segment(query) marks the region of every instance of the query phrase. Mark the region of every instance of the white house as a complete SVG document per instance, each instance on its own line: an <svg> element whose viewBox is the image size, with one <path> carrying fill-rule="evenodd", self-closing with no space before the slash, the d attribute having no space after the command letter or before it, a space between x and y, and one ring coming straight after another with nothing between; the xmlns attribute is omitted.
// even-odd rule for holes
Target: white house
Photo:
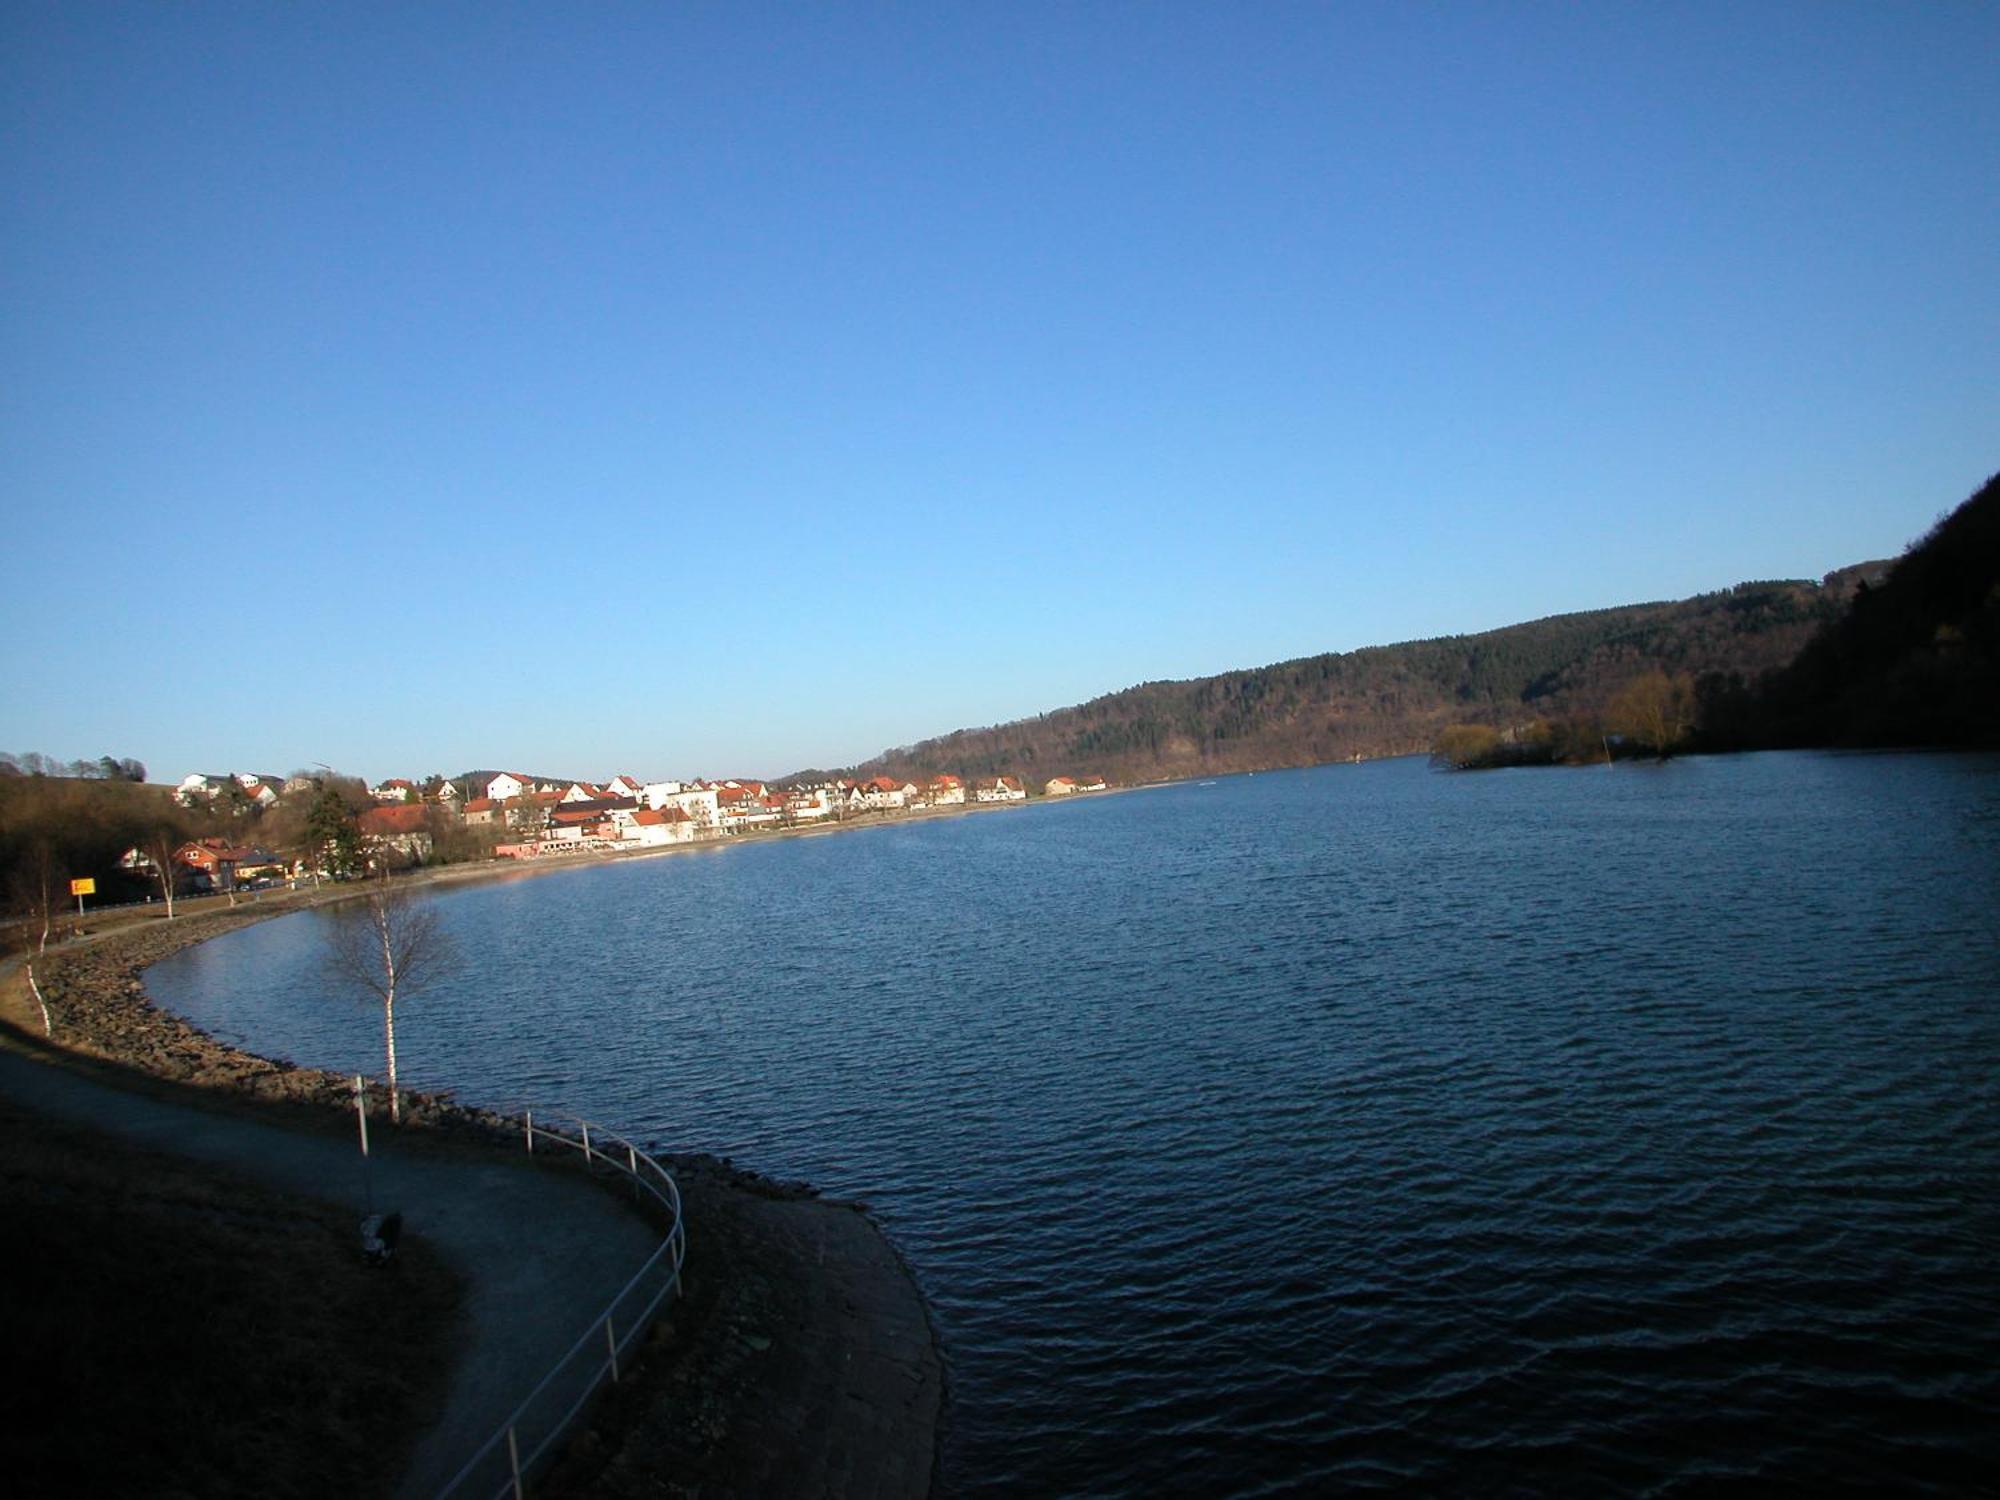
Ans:
<svg viewBox="0 0 2000 1500"><path fill-rule="evenodd" d="M834 810L834 794L829 788L822 786L809 789L796 788L785 797L785 815L795 821L811 821L830 816Z"/></svg>
<svg viewBox="0 0 2000 1500"><path fill-rule="evenodd" d="M962 805L966 799L965 785L959 777L949 774L942 774L932 779L929 788L929 800L933 806Z"/></svg>
<svg viewBox="0 0 2000 1500"><path fill-rule="evenodd" d="M528 789L530 784L526 779L513 774L504 772L496 775L487 782L483 795L496 802L505 802L519 796Z"/></svg>
<svg viewBox="0 0 2000 1500"><path fill-rule="evenodd" d="M665 811L670 808L678 808L687 814L698 832L716 829L721 824L717 789L710 787L703 787L670 782L650 784L643 789L643 800L653 811Z"/></svg>
<svg viewBox="0 0 2000 1500"><path fill-rule="evenodd" d="M643 848L690 842L695 836L694 820L680 807L670 807L664 810L642 808L629 815L629 824L621 828L621 843Z"/></svg>
<svg viewBox="0 0 2000 1500"><path fill-rule="evenodd" d="M856 786L849 798L849 807L864 810L897 810L906 806L914 786L906 783L899 783L886 776L877 776Z"/></svg>
<svg viewBox="0 0 2000 1500"><path fill-rule="evenodd" d="M181 805L191 807L202 801L211 801L218 795L217 785L228 778L192 773L183 779L173 796Z"/></svg>
<svg viewBox="0 0 2000 1500"><path fill-rule="evenodd" d="M1004 776L977 783L974 790L974 800L983 803L995 803L1025 800L1026 794L1020 783L1012 778Z"/></svg>

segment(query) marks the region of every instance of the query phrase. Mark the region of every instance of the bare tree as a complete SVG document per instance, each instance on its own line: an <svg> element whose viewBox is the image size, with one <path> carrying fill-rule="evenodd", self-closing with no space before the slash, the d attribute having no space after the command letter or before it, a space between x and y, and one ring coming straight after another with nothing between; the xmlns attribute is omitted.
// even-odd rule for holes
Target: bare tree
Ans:
<svg viewBox="0 0 2000 1500"><path fill-rule="evenodd" d="M140 852L152 866L154 875L160 886L166 909L167 920L171 921L175 915L176 853L183 841L177 828L173 824L161 823L150 833Z"/></svg>
<svg viewBox="0 0 2000 1500"><path fill-rule="evenodd" d="M371 879L362 895L335 908L328 940L327 967L336 980L371 994L382 1005L392 1122L400 1122L394 1009L398 1000L416 993L456 965L456 954L446 934L439 928L435 908L417 901L410 890L391 885L385 877Z"/></svg>
<svg viewBox="0 0 2000 1500"><path fill-rule="evenodd" d="M14 904L29 917L32 925L39 928L38 952L44 952L63 909L68 876L61 859L48 836L38 835L31 840L11 879Z"/></svg>

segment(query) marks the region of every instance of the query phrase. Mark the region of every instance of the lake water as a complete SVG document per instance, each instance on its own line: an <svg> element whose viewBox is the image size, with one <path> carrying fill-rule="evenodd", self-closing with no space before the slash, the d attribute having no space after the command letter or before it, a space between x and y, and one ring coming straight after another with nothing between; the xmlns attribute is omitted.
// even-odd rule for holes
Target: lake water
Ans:
<svg viewBox="0 0 2000 1500"><path fill-rule="evenodd" d="M1685 1493L1746 1478L1765 1488L1992 1489L2000 1448L2000 757L1808 754L1450 775L1407 761L1272 774L526 877L435 898L466 959L459 977L398 1009L405 1078L481 1103L558 1102L667 1149L703 1149L873 1203L933 1301L953 1380L944 1478L955 1493L1242 1494L1371 1487L1479 1492ZM323 916L306 913L234 933L152 969L151 992L219 1036L312 1065L379 1072L379 1014L327 991L315 967Z"/></svg>

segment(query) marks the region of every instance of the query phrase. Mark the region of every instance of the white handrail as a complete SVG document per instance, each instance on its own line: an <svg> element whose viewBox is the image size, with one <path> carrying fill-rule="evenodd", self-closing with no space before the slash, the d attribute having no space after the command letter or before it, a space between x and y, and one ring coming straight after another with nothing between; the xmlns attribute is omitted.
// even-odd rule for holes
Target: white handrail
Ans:
<svg viewBox="0 0 2000 1500"><path fill-rule="evenodd" d="M620 1378L619 1355L649 1327L661 1304L680 1293L686 1241L680 1193L674 1178L653 1157L619 1135L571 1117L580 1134L573 1136L537 1123L532 1111L523 1111L526 1150L533 1152L538 1139L581 1150L587 1164L599 1161L623 1174L671 1215L671 1224L661 1244L482 1446L438 1493L438 1500L458 1494L482 1465L494 1463L494 1487L477 1493L522 1499L526 1474L562 1437L607 1377L615 1384ZM524 1424L532 1408L593 1344L599 1348L598 1362L573 1400L545 1428L524 1454L521 1448ZM620 1305L661 1269L664 1261L670 1270L664 1283L630 1319L622 1338L615 1332ZM624 1159L603 1150L605 1142L618 1148ZM504 1443L505 1475L496 1467Z"/></svg>

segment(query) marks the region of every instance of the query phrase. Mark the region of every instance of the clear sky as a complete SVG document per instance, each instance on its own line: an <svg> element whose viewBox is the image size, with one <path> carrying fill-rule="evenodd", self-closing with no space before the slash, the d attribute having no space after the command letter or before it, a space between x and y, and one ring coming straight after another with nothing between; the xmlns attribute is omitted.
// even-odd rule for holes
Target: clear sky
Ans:
<svg viewBox="0 0 2000 1500"><path fill-rule="evenodd" d="M1829 569L1897 552L2000 465L2000 6L1979 3L694 6L37 4L0 3L0 496L4 498L0 748L142 758L155 775L329 764L375 777L500 765L559 775L774 775L1162 679Z"/></svg>

